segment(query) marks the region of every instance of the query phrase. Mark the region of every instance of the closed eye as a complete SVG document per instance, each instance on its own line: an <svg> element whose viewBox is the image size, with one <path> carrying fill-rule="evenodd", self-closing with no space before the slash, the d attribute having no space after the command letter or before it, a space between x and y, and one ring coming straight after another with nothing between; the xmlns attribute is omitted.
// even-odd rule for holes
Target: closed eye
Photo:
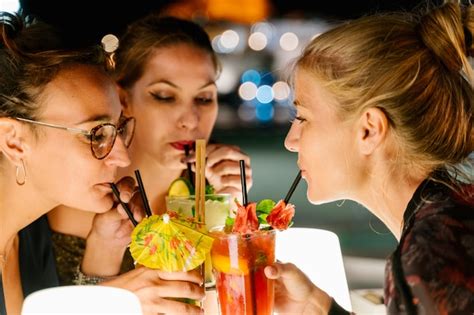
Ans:
<svg viewBox="0 0 474 315"><path fill-rule="evenodd" d="M163 96L158 94L152 93L150 93L154 99L160 102L172 102L176 99L172 96Z"/></svg>
<svg viewBox="0 0 474 315"><path fill-rule="evenodd" d="M296 116L295 119L301 122L305 122L307 120L301 116Z"/></svg>
<svg viewBox="0 0 474 315"><path fill-rule="evenodd" d="M195 98L195 102L198 104L200 104L204 105L209 104L214 102L214 98L210 98L198 97L200 98Z"/></svg>

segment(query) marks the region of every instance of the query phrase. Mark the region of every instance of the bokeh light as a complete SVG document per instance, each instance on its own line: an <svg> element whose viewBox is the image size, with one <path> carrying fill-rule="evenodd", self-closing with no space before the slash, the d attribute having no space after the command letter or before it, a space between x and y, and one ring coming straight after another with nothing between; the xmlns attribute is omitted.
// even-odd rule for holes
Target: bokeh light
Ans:
<svg viewBox="0 0 474 315"><path fill-rule="evenodd" d="M280 39L280 45L283 50L287 51L291 51L295 50L298 46L299 42L297 35L292 32L287 32L283 34Z"/></svg>
<svg viewBox="0 0 474 315"><path fill-rule="evenodd" d="M260 51L262 50L267 46L268 40L266 35L260 32L254 32L249 36L248 40L248 44L251 49L255 51Z"/></svg>
<svg viewBox="0 0 474 315"><path fill-rule="evenodd" d="M272 87L271 87L268 85L263 85L258 88L256 93L256 97L259 102L263 104L270 103L272 102L274 98L273 91Z"/></svg>

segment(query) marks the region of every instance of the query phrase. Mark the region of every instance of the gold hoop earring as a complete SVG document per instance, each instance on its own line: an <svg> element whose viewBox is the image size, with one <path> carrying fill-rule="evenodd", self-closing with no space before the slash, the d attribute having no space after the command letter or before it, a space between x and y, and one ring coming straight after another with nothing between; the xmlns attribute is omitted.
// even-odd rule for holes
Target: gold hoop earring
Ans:
<svg viewBox="0 0 474 315"><path fill-rule="evenodd" d="M24 163L24 162L21 158L21 167L19 166L17 164L16 169L16 183L20 186L24 185L26 181L26 169ZM23 176L22 180L18 180L21 179L21 173L22 172L23 172ZM20 168L21 168L23 170L21 171Z"/></svg>

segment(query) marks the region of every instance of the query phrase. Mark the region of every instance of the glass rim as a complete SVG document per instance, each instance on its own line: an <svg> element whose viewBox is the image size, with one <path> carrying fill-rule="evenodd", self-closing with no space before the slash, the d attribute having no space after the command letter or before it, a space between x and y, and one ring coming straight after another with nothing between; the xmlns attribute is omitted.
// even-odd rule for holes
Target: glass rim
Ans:
<svg viewBox="0 0 474 315"><path fill-rule="evenodd" d="M193 197L194 200L196 195L194 193L193 195L183 196L165 196L165 199L171 198L180 199L187 199L191 197ZM229 193L217 193L215 194L206 194L204 195L205 197L210 196L230 196L228 197L233 196Z"/></svg>
<svg viewBox="0 0 474 315"><path fill-rule="evenodd" d="M216 232L223 232L223 230L225 226L223 225L219 225L221 226L216 226L211 228L208 232L211 237L216 238L218 237L222 239L240 238L248 240L251 239L261 236L272 234L276 235L278 231L277 229L266 229L262 230L260 229L254 232L248 234L244 234L239 232L222 233L216 234ZM263 225L266 227L270 227L270 225Z"/></svg>

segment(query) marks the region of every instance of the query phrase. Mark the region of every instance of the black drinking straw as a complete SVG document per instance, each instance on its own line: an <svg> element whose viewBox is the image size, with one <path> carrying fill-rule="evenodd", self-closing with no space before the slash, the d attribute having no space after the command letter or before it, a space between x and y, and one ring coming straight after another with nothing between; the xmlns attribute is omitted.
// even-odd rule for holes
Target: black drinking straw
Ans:
<svg viewBox="0 0 474 315"><path fill-rule="evenodd" d="M192 186L194 187L193 173L192 172L191 163L187 162L187 173L189 180L190 181ZM184 144L185 157L187 158L189 156L190 152L190 147L187 143L185 146Z"/></svg>
<svg viewBox="0 0 474 315"><path fill-rule="evenodd" d="M137 170L139 169L135 170L135 175L138 183L139 189L143 203L145 208L145 212L147 217L151 216L152 214L148 200L146 194L142 180L139 170Z"/></svg>
<svg viewBox="0 0 474 315"><path fill-rule="evenodd" d="M301 170L300 170L297 175L292 184L284 200L285 205L288 204L289 201L296 188L299 183L301 179Z"/></svg>
<svg viewBox="0 0 474 315"><path fill-rule="evenodd" d="M246 184L245 162L244 160L240 160L239 162L240 166L240 172L242 191L242 200L243 206L247 206L248 202L248 198Z"/></svg>
<svg viewBox="0 0 474 315"><path fill-rule="evenodd" d="M133 214L126 203L121 200L119 191L117 187L114 183L110 183L111 187L114 194L119 201L122 206L126 212L130 220L134 226L137 226L138 223L133 216Z"/></svg>

